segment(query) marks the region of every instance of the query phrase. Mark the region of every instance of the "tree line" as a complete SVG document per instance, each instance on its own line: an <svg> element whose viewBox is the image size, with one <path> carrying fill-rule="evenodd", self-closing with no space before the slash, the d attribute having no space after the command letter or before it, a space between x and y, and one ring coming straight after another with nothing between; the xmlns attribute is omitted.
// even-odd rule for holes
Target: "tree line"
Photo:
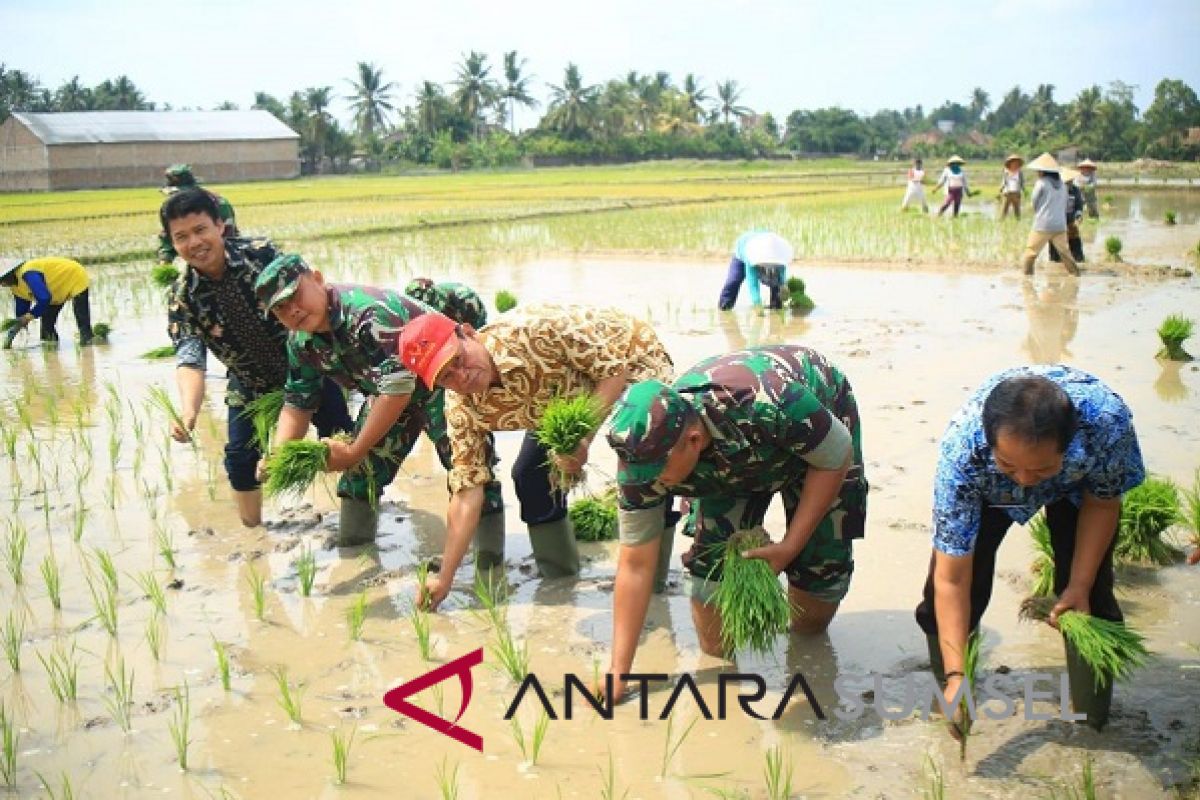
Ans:
<svg viewBox="0 0 1200 800"><path fill-rule="evenodd" d="M926 112L921 105L863 115L840 107L792 111L782 125L769 113L759 114L743 103L744 88L732 78L709 85L690 72L677 82L668 72L633 72L598 83L588 83L577 65L569 62L557 83L545 83L550 99L543 110L535 95L535 77L517 51L508 51L496 65L482 52L463 54L448 85L422 80L408 96L374 64L361 61L340 90L331 85L304 88L282 99L256 91L252 107L267 110L301 135L301 159L304 172L341 171L356 163L372 170L401 162L456 168L506 166L527 158L576 163L680 157L715 158L758 158L800 153L891 157L959 154L977 158L1077 147L1082 156L1113 161L1145 157L1179 160L1200 160L1200 137L1188 131L1200 127L1200 100L1194 90L1182 80L1164 79L1157 84L1151 104L1142 113L1132 100L1137 87L1118 81L1086 88L1069 100L1058 100L1053 84L1038 85L1031 93L1015 85L994 104L989 92L977 87L964 102L950 100ZM25 72L0 66L0 122L13 111L135 110L156 108L126 75L86 88L77 76L51 91ZM514 121L517 109L542 110L536 126L518 132ZM331 111L336 102L346 102L354 117L350 127L343 127ZM225 102L218 109L237 109L235 103Z"/></svg>

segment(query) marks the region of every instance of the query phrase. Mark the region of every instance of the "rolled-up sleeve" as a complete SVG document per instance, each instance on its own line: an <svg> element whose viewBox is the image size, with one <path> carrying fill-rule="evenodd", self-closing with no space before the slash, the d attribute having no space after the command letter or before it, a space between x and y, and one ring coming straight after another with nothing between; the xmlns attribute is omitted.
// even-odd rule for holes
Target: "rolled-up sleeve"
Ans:
<svg viewBox="0 0 1200 800"><path fill-rule="evenodd" d="M187 367L205 371L207 362L207 349L194 322L191 314L181 295L183 290L181 278L167 291L168 324L167 331L175 350L177 367Z"/></svg>
<svg viewBox="0 0 1200 800"><path fill-rule="evenodd" d="M448 480L451 495L471 488L485 486L494 480L490 455L488 430L463 403L460 394L447 391L445 397L445 410L447 430L452 450L451 468Z"/></svg>
<svg viewBox="0 0 1200 800"><path fill-rule="evenodd" d="M639 545L658 539L664 532L664 505L667 495L658 483L651 484L622 481L618 475L618 507L619 541L625 545Z"/></svg>

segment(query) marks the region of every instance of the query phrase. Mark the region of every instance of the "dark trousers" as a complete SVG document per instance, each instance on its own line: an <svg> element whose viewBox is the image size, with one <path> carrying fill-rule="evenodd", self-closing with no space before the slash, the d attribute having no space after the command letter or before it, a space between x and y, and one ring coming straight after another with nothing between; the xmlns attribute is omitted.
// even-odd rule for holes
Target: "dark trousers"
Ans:
<svg viewBox="0 0 1200 800"><path fill-rule="evenodd" d="M962 187L948 188L945 199L938 212L939 217L953 204L953 216L957 217L959 214L964 192Z"/></svg>
<svg viewBox="0 0 1200 800"><path fill-rule="evenodd" d="M567 513L567 501L563 494L553 489L550 483L549 452L537 442L536 433L527 430L519 453L513 465L511 473L520 505L521 520L529 526L553 522L563 519Z"/></svg>
<svg viewBox="0 0 1200 800"><path fill-rule="evenodd" d="M976 630L991 598L997 551L1013 520L1002 510L985 505L982 510L980 528L974 552L970 593L970 631ZM1062 499L1045 508L1054 556L1055 574L1054 593L1059 595L1068 585L1075 544L1078 510L1069 500ZM1123 616L1114 594L1113 548L1115 543L1115 535L1100 564L1089 599L1091 615L1116 622L1123 622ZM937 624L935 615L933 575L935 561L931 558L928 576L924 587L923 598L915 613L917 623L926 634L937 635Z"/></svg>
<svg viewBox="0 0 1200 800"><path fill-rule="evenodd" d="M251 491L260 487L256 475L257 465L262 455L255 439L252 418L243 414L243 407L228 407L227 432L228 439L225 448L224 466L232 488L236 491ZM354 426L348 411L345 396L340 386L326 377L322 382L320 405L313 416L312 421L321 437L327 437L339 432L350 432Z"/></svg>
<svg viewBox="0 0 1200 800"><path fill-rule="evenodd" d="M729 310L735 306L741 286L745 279L745 264L739 259L735 257L731 259L726 278L719 297L719 310Z"/></svg>
<svg viewBox="0 0 1200 800"><path fill-rule="evenodd" d="M1077 264L1085 261L1082 245L1082 241L1079 229L1075 222L1069 220L1067 234L1070 253ZM1049 244L1049 259L1053 262L1061 262L1061 256L1053 244Z"/></svg>
<svg viewBox="0 0 1200 800"><path fill-rule="evenodd" d="M93 337L90 315L90 303L87 289L72 298L72 306L81 342L89 342ZM56 328L57 319L63 308L63 304L53 305L48 306L41 319L41 329L40 336L42 341L52 342L60 340Z"/></svg>

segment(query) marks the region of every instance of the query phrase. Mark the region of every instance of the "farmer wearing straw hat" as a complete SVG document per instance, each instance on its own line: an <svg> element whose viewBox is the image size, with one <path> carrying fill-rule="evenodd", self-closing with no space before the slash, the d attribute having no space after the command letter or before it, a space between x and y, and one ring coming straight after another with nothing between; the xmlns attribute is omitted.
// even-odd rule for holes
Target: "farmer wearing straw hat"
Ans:
<svg viewBox="0 0 1200 800"><path fill-rule="evenodd" d="M16 323L4 334L3 349L10 349L17 335L36 318L41 320L41 342L53 343L60 340L55 326L60 312L67 301L71 301L79 333L80 345L90 345L94 338L90 319L89 276L81 264L71 259L56 257L44 257L29 260L12 258L0 259L0 285L10 288L14 296Z"/></svg>
<svg viewBox="0 0 1200 800"><path fill-rule="evenodd" d="M619 676L630 673L645 618L662 530L662 515L672 493L691 498L685 532L696 540L684 558L693 618L703 652L722 657L721 620L711 601L721 579L719 558L732 534L760 526L775 494L781 495L789 523L781 540L745 553L768 562L774 572L787 574L795 632L813 634L825 631L848 590L853 570L853 541L864 535L867 493L858 409L851 385L841 371L815 350L785 344L750 348L700 361L669 386L656 380L634 384L617 404L607 439L619 457L620 549L614 597L613 653L609 670L618 697L623 690Z"/></svg>
<svg viewBox="0 0 1200 800"><path fill-rule="evenodd" d="M1032 276L1035 261L1043 248L1052 243L1057 249L1069 273L1076 276L1080 274L1077 264L1071 255L1067 232L1067 190L1060 176L1061 169L1055 159L1048 153L1044 153L1028 165L1040 175L1031 196L1035 214L1033 228L1028 237L1022 261L1023 274Z"/></svg>
<svg viewBox="0 0 1200 800"><path fill-rule="evenodd" d="M940 218L947 208L953 205L953 216L958 217L964 195L969 197L972 193L969 187L966 174L963 168L964 160L956 154L947 160L946 164L933 191L945 185L947 192L946 198L938 212Z"/></svg>
<svg viewBox="0 0 1200 800"><path fill-rule="evenodd" d="M199 184L189 164L172 164L164 170L165 185L160 190L169 197L177 192L187 189L199 189ZM223 196L205 189L217 204L219 215L225 226L225 237L236 238L239 234L232 205ZM158 258L160 264L170 264L178 255L168 235L160 230L159 239Z"/></svg>
<svg viewBox="0 0 1200 800"><path fill-rule="evenodd" d="M768 286L770 294L770 309L780 309L786 297L786 275L788 266L793 255L793 248L784 238L772 232L761 230L754 230L742 234L736 241L726 280L719 297L719 309L724 310L732 309L736 303L742 281L748 281L752 304L757 309L762 307L760 284Z"/></svg>
<svg viewBox="0 0 1200 800"><path fill-rule="evenodd" d="M1091 159L1085 159L1077 164L1080 175L1076 182L1083 194L1088 217L1094 219L1099 218L1097 200L1097 182L1096 178L1097 166Z"/></svg>
<svg viewBox="0 0 1200 800"><path fill-rule="evenodd" d="M1002 210L1002 219L1006 217L1010 207L1016 219L1020 220L1021 212L1021 202L1025 189L1022 167L1024 160L1020 155L1012 154L1005 158L1001 184L999 191L1003 203Z"/></svg>

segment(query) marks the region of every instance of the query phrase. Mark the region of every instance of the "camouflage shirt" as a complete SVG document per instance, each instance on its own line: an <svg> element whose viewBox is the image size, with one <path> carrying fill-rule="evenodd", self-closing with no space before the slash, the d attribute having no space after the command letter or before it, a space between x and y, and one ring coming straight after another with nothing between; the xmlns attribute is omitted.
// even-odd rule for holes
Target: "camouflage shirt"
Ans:
<svg viewBox="0 0 1200 800"><path fill-rule="evenodd" d="M427 278L418 278L409 282L404 289L405 294L439 311L457 322L469 324L477 330L487 325L487 310L483 301L475 290L465 284L454 282L435 283Z"/></svg>
<svg viewBox="0 0 1200 800"><path fill-rule="evenodd" d="M390 395L413 395L412 403L421 403L431 394L402 363L398 354L398 339L404 324L413 318L431 310L428 306L394 291L361 285L336 284L328 286L330 331L321 333L291 332L287 340L288 369L285 390L285 404L304 410L315 410L319 404L322 377L330 377L348 390L356 390L367 396Z"/></svg>
<svg viewBox="0 0 1200 800"><path fill-rule="evenodd" d="M754 494L778 491L787 485L802 484L809 467L838 470L853 452L852 465L838 494L850 518L861 519L865 513L866 483L862 465L859 421L851 387L843 374L816 351L801 347L778 345L744 349L701 361L679 377L671 386L696 412L713 440L685 480L668 488L671 494L689 497L747 497ZM622 534L662 529L662 503L669 492L661 483L633 483L618 476ZM846 530L846 538L862 537L862 529Z"/></svg>
<svg viewBox="0 0 1200 800"><path fill-rule="evenodd" d="M239 234L236 223L234 209L227 199L217 194L206 190L216 203L222 220L226 224L223 236L227 239L238 238ZM160 263L171 263L178 254L169 235L166 231L160 231L159 236L158 259Z"/></svg>
<svg viewBox="0 0 1200 800"><path fill-rule="evenodd" d="M265 317L253 287L259 272L279 254L267 239L226 239L225 244L226 271L220 280L211 280L189 266L183 271L168 291L168 332L176 349L177 365L205 369L209 349L223 363L247 392L257 395L280 389L284 384L287 372L285 346L287 331L274 316ZM237 406L239 399L231 397L226 401Z"/></svg>

